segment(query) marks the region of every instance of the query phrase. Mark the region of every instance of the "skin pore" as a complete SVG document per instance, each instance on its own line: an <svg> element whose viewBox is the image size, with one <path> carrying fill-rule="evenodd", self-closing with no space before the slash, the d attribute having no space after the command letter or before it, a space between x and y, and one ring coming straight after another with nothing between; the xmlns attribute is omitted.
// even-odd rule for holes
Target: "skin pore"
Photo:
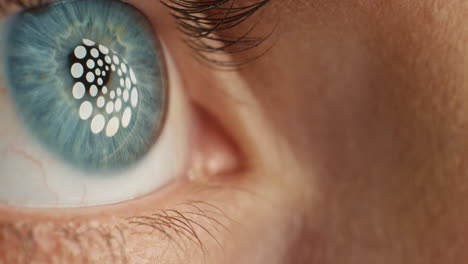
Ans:
<svg viewBox="0 0 468 264"><path fill-rule="evenodd" d="M221 71L203 66L190 55L192 51L182 42L167 9L158 1L136 0L133 4L146 12L172 57L181 82L192 104L203 109L211 135L239 159L239 163L226 162L226 171L198 170L195 175L187 175L150 195L115 205L78 209L29 209L0 206L0 263L244 263L248 264L273 263L350 263L464 263L468 258L466 237L468 182L464 161L467 157L466 129L468 108L464 100L468 82L468 37L466 33L468 2L459 0L406 1L402 0L352 1L332 0L273 0L264 8L259 32L269 32L272 25L279 24L267 45L274 42L274 46L261 58L236 71ZM187 171L200 165L194 161Z"/></svg>

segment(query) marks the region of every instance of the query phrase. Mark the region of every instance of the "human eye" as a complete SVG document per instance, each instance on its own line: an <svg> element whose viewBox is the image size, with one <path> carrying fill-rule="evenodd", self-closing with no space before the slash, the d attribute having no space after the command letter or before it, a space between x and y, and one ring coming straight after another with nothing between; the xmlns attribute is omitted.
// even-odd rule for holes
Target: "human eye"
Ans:
<svg viewBox="0 0 468 264"><path fill-rule="evenodd" d="M142 11L132 5L118 0L65 0L30 6L3 19L1 35L1 67L0 119L3 123L0 134L0 202L9 205L32 207L83 207L116 203L139 197L152 192L183 175L192 162L194 153L203 153L199 142L203 142L204 124L196 108L192 106L181 81L176 66L165 46L163 36L154 31L152 24ZM220 154L227 162L220 167L233 168L232 151L224 151Z"/></svg>

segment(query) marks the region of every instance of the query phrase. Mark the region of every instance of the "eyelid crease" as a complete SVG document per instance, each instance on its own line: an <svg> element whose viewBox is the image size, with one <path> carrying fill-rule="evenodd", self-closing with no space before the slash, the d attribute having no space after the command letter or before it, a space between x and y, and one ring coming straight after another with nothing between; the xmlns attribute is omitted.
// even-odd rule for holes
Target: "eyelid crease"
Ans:
<svg viewBox="0 0 468 264"><path fill-rule="evenodd" d="M252 36L260 21L255 22L240 34L233 34L228 32L247 23L252 17L255 14L270 2L270 0L258 0L254 3L242 5L236 5L236 0L211 0L207 1L191 0L161 0L162 3L171 10L172 15L175 19L179 30L186 36L185 41L190 48L195 51L196 58L214 65L229 68L237 68L254 60L266 53L270 48L256 56L248 56L248 58L240 61L229 61L213 58L212 54L240 54L248 52L258 47L272 35L276 28L276 25L265 37L260 37Z"/></svg>

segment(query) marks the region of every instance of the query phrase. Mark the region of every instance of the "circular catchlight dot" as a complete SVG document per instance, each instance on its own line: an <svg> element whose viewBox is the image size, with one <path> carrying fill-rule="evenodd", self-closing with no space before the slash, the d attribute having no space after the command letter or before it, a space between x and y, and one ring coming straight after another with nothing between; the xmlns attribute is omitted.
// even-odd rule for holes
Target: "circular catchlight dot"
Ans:
<svg viewBox="0 0 468 264"><path fill-rule="evenodd" d="M122 107L122 102L120 98L118 98L115 102L115 110L116 112L120 112L120 111Z"/></svg>
<svg viewBox="0 0 468 264"><path fill-rule="evenodd" d="M106 136L108 137L112 137L118 132L120 125L119 119L117 117L113 117L108 123L106 129Z"/></svg>
<svg viewBox="0 0 468 264"><path fill-rule="evenodd" d="M125 85L127 89L130 89L131 87L131 82L129 77L127 77L125 81Z"/></svg>
<svg viewBox="0 0 468 264"><path fill-rule="evenodd" d="M123 92L123 96L124 102L128 102L129 98L129 94L128 90L124 90Z"/></svg>
<svg viewBox="0 0 468 264"><path fill-rule="evenodd" d="M135 87L132 91L131 96L131 105L135 108L137 106L138 102L138 92L136 88Z"/></svg>
<svg viewBox="0 0 468 264"><path fill-rule="evenodd" d="M86 63L86 64L89 69L93 69L95 66L95 61L92 59L88 59Z"/></svg>
<svg viewBox="0 0 468 264"><path fill-rule="evenodd" d="M103 54L107 55L109 53L109 49L105 46L103 45L99 45L99 49Z"/></svg>
<svg viewBox="0 0 468 264"><path fill-rule="evenodd" d="M84 101L80 106L79 111L79 115L82 120L86 120L90 118L92 114L93 110L93 107L91 103L87 101Z"/></svg>
<svg viewBox="0 0 468 264"><path fill-rule="evenodd" d="M108 102L106 106L106 110L107 114L112 114L114 111L114 103L112 102Z"/></svg>
<svg viewBox="0 0 468 264"><path fill-rule="evenodd" d="M99 108L102 108L105 104L105 98L103 96L99 96L101 97L98 97L97 102L98 103L96 103Z"/></svg>
<svg viewBox="0 0 468 264"><path fill-rule="evenodd" d="M94 46L96 43L95 42L88 39L83 39L83 43L88 46Z"/></svg>
<svg viewBox="0 0 468 264"><path fill-rule="evenodd" d="M79 78L83 75L84 71L83 67L81 63L74 63L71 68L71 75L75 78Z"/></svg>
<svg viewBox="0 0 468 264"><path fill-rule="evenodd" d="M86 80L90 83L94 82L95 78L95 77L94 73L90 72L88 72L86 76Z"/></svg>
<svg viewBox="0 0 468 264"><path fill-rule="evenodd" d="M92 119L90 127L93 134L98 134L104 129L106 122L106 121L103 115L99 114Z"/></svg>
<svg viewBox="0 0 468 264"><path fill-rule="evenodd" d="M94 97L98 94L98 89L96 85L92 85L90 88L90 94L93 98Z"/></svg>
<svg viewBox="0 0 468 264"><path fill-rule="evenodd" d="M137 83L136 77L133 70L133 69L130 68L130 76L131 80L135 86Z"/></svg>
<svg viewBox="0 0 468 264"><path fill-rule="evenodd" d="M83 98L85 94L86 90L84 84L80 82L76 82L74 86L73 85L72 93L74 98L78 100L79 99Z"/></svg>
<svg viewBox="0 0 468 264"><path fill-rule="evenodd" d="M95 48L94 47L91 51L91 56L95 58L98 58L99 56L99 51Z"/></svg>
<svg viewBox="0 0 468 264"><path fill-rule="evenodd" d="M87 54L86 48L80 45L75 48L74 53L76 58L81 59L85 58Z"/></svg>
<svg viewBox="0 0 468 264"><path fill-rule="evenodd" d="M122 115L122 127L127 128L130 123L132 116L132 111L130 107L126 107Z"/></svg>

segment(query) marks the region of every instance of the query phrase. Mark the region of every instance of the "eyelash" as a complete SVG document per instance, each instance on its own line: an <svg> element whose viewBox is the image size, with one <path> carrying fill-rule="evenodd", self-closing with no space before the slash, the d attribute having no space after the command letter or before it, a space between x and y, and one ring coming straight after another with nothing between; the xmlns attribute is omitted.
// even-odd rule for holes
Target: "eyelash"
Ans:
<svg viewBox="0 0 468 264"><path fill-rule="evenodd" d="M254 23L243 33L239 35L231 35L227 31L244 23L262 8L270 2L270 0L260 0L256 3L235 7L235 0L210 0L206 1L192 0L160 0L163 4L172 10L172 16L176 19L179 29L186 37L185 39L187 43L195 52L196 57L203 60L221 67L235 68L243 65L263 55L265 53L239 61L226 61L213 59L209 54L226 53L231 54L247 52L259 46L272 35L274 28L266 37L254 37L250 36L259 22Z"/></svg>

